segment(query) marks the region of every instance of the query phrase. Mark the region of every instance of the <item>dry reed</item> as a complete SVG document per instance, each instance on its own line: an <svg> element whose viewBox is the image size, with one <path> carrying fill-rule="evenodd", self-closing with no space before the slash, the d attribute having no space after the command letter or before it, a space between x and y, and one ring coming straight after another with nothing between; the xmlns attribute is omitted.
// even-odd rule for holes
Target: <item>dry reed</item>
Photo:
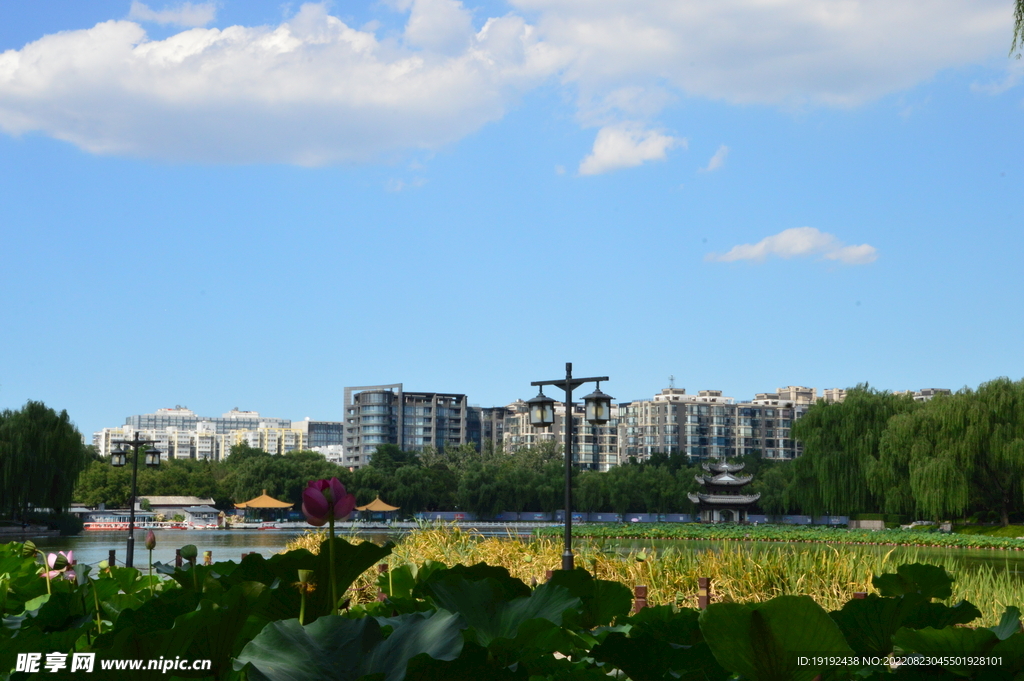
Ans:
<svg viewBox="0 0 1024 681"><path fill-rule="evenodd" d="M629 586L648 585L648 603L654 605L670 603L685 607L697 607L697 577L711 577L714 601L761 601L785 594L809 594L827 610L838 609L857 592L872 592L871 575L894 572L899 564L921 562L916 549L910 548L882 552L872 547L767 543L753 547L725 543L720 548L697 550L684 547L607 549L604 542L584 541L575 542L576 566L584 567L598 578L619 581ZM485 563L504 566L512 575L526 582L543 581L546 571L560 567L562 544L554 539L521 537L510 533L508 537L487 537L449 525L434 525L412 532L401 540L386 561L392 569L404 564L419 565L430 559L447 565ZM955 576L952 603L967 598L981 609L983 625L996 625L1005 606L1024 604L1024 586L1013 571L984 566L967 569L959 558L948 556L937 562ZM376 570L369 570L352 587L356 602L371 600L376 594ZM305 548L316 551L326 535L323 531L311 531L288 544L288 549ZM348 540L357 543L360 539L351 535Z"/></svg>

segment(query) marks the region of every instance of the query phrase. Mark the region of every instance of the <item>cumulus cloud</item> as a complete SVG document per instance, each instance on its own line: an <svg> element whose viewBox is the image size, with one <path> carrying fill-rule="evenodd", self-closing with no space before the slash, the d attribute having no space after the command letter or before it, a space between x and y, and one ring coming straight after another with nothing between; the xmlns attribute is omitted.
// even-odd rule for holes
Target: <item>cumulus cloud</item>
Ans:
<svg viewBox="0 0 1024 681"><path fill-rule="evenodd" d="M946 68L1003 56L1012 27L1012 2L1005 0L690 0L510 0L516 8L537 17L538 35L547 43L574 55L564 77L578 85L584 104L603 105L606 94L624 86L655 88L667 83L684 93L737 103L855 105L913 85Z"/></svg>
<svg viewBox="0 0 1024 681"><path fill-rule="evenodd" d="M357 29L330 15L325 4L307 4L280 26L205 28L215 17L215 3L185 3L158 9L134 1L127 21L108 21L90 28L53 34L0 55L0 130L13 134L35 131L70 142L90 152L206 162L280 162L312 165L373 159L410 150L438 148L501 118L518 97L555 75L576 96L580 124L600 128L593 153L580 165L580 174L592 174L664 157L675 139L653 131L662 109L681 96L785 106L853 106L917 84L945 69L1002 57L1012 24L1011 0L544 0L510 0L515 12L482 21L458 0L389 0L386 4L408 15L403 32L378 39L375 23ZM150 40L139 22L156 22L193 27L164 40ZM1012 77L991 89L1011 86L1018 81Z"/></svg>
<svg viewBox="0 0 1024 681"><path fill-rule="evenodd" d="M712 172L721 168L724 164L729 152L729 147L723 144L719 147L715 153L710 159L707 166L701 169L702 172Z"/></svg>
<svg viewBox="0 0 1024 681"><path fill-rule="evenodd" d="M876 260L878 255L876 248L867 244L847 246L835 236L811 227L801 227L788 229L766 238L755 244L743 244L735 246L725 254L708 254L705 259L709 261L730 262L741 260L762 261L771 256L787 259L795 257L819 256L826 260L831 260L853 265L867 264Z"/></svg>
<svg viewBox="0 0 1024 681"><path fill-rule="evenodd" d="M465 10L455 0L413 0L411 16L424 20L414 32L422 48L380 40L372 33L351 28L318 4L305 4L294 17L276 27L193 28L163 40L149 40L140 24L127 21L106 21L90 29L58 33L0 55L0 129L15 134L38 130L92 152L207 162L280 162L310 165L367 160L405 150L435 148L461 138L490 121L498 120L517 96L535 86L558 67L557 58L533 37L531 27L515 15L488 20L479 31L467 35L468 46L455 54L443 53L455 44L452 29L440 25L437 44L430 43L427 15L435 11L448 18Z"/></svg>
<svg viewBox="0 0 1024 681"><path fill-rule="evenodd" d="M647 161L665 159L669 149L678 146L686 146L686 139L669 136L655 130L650 130L633 123L623 123L602 127L597 133L591 153L580 163L578 171L580 175L595 175L618 169L637 166Z"/></svg>
<svg viewBox="0 0 1024 681"><path fill-rule="evenodd" d="M172 25L191 28L205 26L214 21L216 17L216 7L214 3L202 3L194 4L190 2L186 2L175 8L156 11L137 0L133 0L129 13L129 19L145 22L152 22L164 25Z"/></svg>

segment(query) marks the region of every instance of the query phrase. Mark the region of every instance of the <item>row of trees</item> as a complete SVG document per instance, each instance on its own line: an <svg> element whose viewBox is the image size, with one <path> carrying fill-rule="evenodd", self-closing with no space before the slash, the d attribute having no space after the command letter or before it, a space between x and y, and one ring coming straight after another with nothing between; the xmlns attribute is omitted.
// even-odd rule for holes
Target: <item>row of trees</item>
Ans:
<svg viewBox="0 0 1024 681"><path fill-rule="evenodd" d="M301 505L301 493L308 480L337 476L363 505L378 496L406 512L465 510L486 518L507 511L553 511L564 507L564 465L560 446L548 444L507 453L490 447L479 453L471 445L419 452L405 452L392 445L379 447L369 465L354 471L328 462L316 452L294 452L278 456L238 444L225 462L169 461L154 469L139 469L139 495L192 495L213 498L223 510L266 491L272 496ZM581 511L673 513L694 511L686 493L700 489L694 478L700 466L689 464L684 456L656 455L643 464L629 463L606 472L587 471L574 475L574 508ZM91 462L81 476L74 498L87 505L125 506L130 494L130 468L112 468L106 460ZM774 479L764 473L780 465L750 457L747 470L759 474L752 488L767 500L782 499L782 490L773 490L762 481ZM780 511L769 502L769 512Z"/></svg>
<svg viewBox="0 0 1024 681"><path fill-rule="evenodd" d="M993 512L1006 525L1024 506L1024 382L998 379L950 396L940 396L926 403L861 385L851 389L843 403L817 403L794 425L793 436L803 442L804 455L792 462L776 462L748 456L746 471L756 475L748 491L760 493L759 510L770 515L790 513L843 515L874 512L943 519ZM191 494L214 498L222 509L255 496L265 489L273 496L300 504L302 490L309 479L338 476L363 505L377 496L407 512L462 509L486 517L505 511L552 511L563 507L563 463L560 447L551 443L510 453L489 446L479 453L471 445L412 453L390 445L380 447L368 466L352 472L310 451L277 456L239 445L225 462L174 461L139 473L139 494ZM585 471L574 475L574 509L585 511L673 513L694 511L686 493L700 489L694 478L700 466L677 454L660 454L643 463L627 462L607 472ZM124 505L129 497L130 472L96 460L82 472L75 499L88 504ZM40 463L51 488L59 488L69 469ZM21 495L40 492L36 487L16 490Z"/></svg>
<svg viewBox="0 0 1024 681"><path fill-rule="evenodd" d="M905 514L934 519L994 515L1005 526L1013 515L1024 510L1021 479L1024 474L1024 382L1000 378L949 396L940 396L921 404L910 397L876 391L863 384L850 391L842 404L817 404L793 427L793 435L804 443L804 454L782 473L785 485L781 505L813 513L879 512Z"/></svg>
<svg viewBox="0 0 1024 681"><path fill-rule="evenodd" d="M66 411L58 413L41 402L28 401L20 411L6 410L0 413L0 517L24 519L32 508L47 508L59 513L67 508L71 500L74 483L91 457L78 430L70 420Z"/></svg>

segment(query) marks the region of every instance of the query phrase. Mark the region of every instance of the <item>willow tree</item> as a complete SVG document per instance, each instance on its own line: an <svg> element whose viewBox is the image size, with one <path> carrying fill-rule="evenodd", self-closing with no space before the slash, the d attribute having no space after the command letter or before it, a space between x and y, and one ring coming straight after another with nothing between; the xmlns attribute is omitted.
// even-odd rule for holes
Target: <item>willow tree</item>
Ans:
<svg viewBox="0 0 1024 681"><path fill-rule="evenodd" d="M898 395L877 391L862 383L847 392L845 400L839 403L818 402L793 426L792 435L803 443L803 454L794 475L789 501L806 512L842 514L875 510L880 506L867 481L877 465L879 457L879 442L891 417L914 410L918 406L909 395Z"/></svg>
<svg viewBox="0 0 1024 681"><path fill-rule="evenodd" d="M901 447L905 450L912 494L920 512L936 519L959 515L973 508L998 508L1003 526L1008 525L1010 513L1021 507L1021 479L1024 474L1024 380L1015 382L1004 377L983 384L975 391L964 389L952 397L935 399L921 412L905 423L894 423L894 432L887 436L886 449Z"/></svg>
<svg viewBox="0 0 1024 681"><path fill-rule="evenodd" d="M880 440L878 464L872 467L868 480L871 490L882 502L883 510L887 513L927 514L937 517L947 517L958 512L967 503L966 488L966 475L963 469L940 464L930 465L926 463L936 446L940 427L936 417L938 404L950 398L941 395L920 409L892 417ZM945 486L946 492L933 498L929 495L927 511L917 502L927 484L922 480L933 480Z"/></svg>
<svg viewBox="0 0 1024 681"><path fill-rule="evenodd" d="M47 507L57 512L65 510L69 505L77 478L89 459L80 433L70 420L66 411L58 413L39 402L29 401L20 411L5 410L0 416L0 514L23 516L31 508Z"/></svg>
<svg viewBox="0 0 1024 681"><path fill-rule="evenodd" d="M1015 53L1018 60L1021 56L1021 49L1024 48L1024 0L1017 0L1015 7L1015 26L1013 38L1010 51L1011 56Z"/></svg>

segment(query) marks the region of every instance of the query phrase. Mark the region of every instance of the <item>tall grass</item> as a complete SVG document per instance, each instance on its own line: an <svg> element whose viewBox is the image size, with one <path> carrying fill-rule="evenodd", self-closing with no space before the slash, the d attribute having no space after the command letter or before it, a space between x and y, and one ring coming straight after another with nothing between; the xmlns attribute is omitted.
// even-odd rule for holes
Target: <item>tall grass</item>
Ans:
<svg viewBox="0 0 1024 681"><path fill-rule="evenodd" d="M783 594L808 594L827 610L838 609L857 592L873 592L871 576L893 571L903 563L928 562L942 566L955 577L950 605L965 598L982 610L984 626L995 625L1006 605L1024 605L1024 584L1010 569L1000 570L988 565L967 567L963 560L954 556L921 560L914 546L881 552L875 547L851 545L793 544L764 543L752 547L725 543L719 548L696 550L685 547L634 548L622 553L614 542L584 540L575 542L576 566L585 568L598 578L618 581L630 586L646 584L650 605L673 603L679 606L697 607L697 577L711 577L714 601L764 601ZM402 539L386 562L392 567L434 560L448 565L484 563L503 566L523 582L543 581L546 571L559 568L563 544L552 538L486 537L445 524L419 529ZM357 602L374 598L376 571L369 571L354 585ZM287 549L306 548L315 551L326 536L323 532L309 532L289 544Z"/></svg>

